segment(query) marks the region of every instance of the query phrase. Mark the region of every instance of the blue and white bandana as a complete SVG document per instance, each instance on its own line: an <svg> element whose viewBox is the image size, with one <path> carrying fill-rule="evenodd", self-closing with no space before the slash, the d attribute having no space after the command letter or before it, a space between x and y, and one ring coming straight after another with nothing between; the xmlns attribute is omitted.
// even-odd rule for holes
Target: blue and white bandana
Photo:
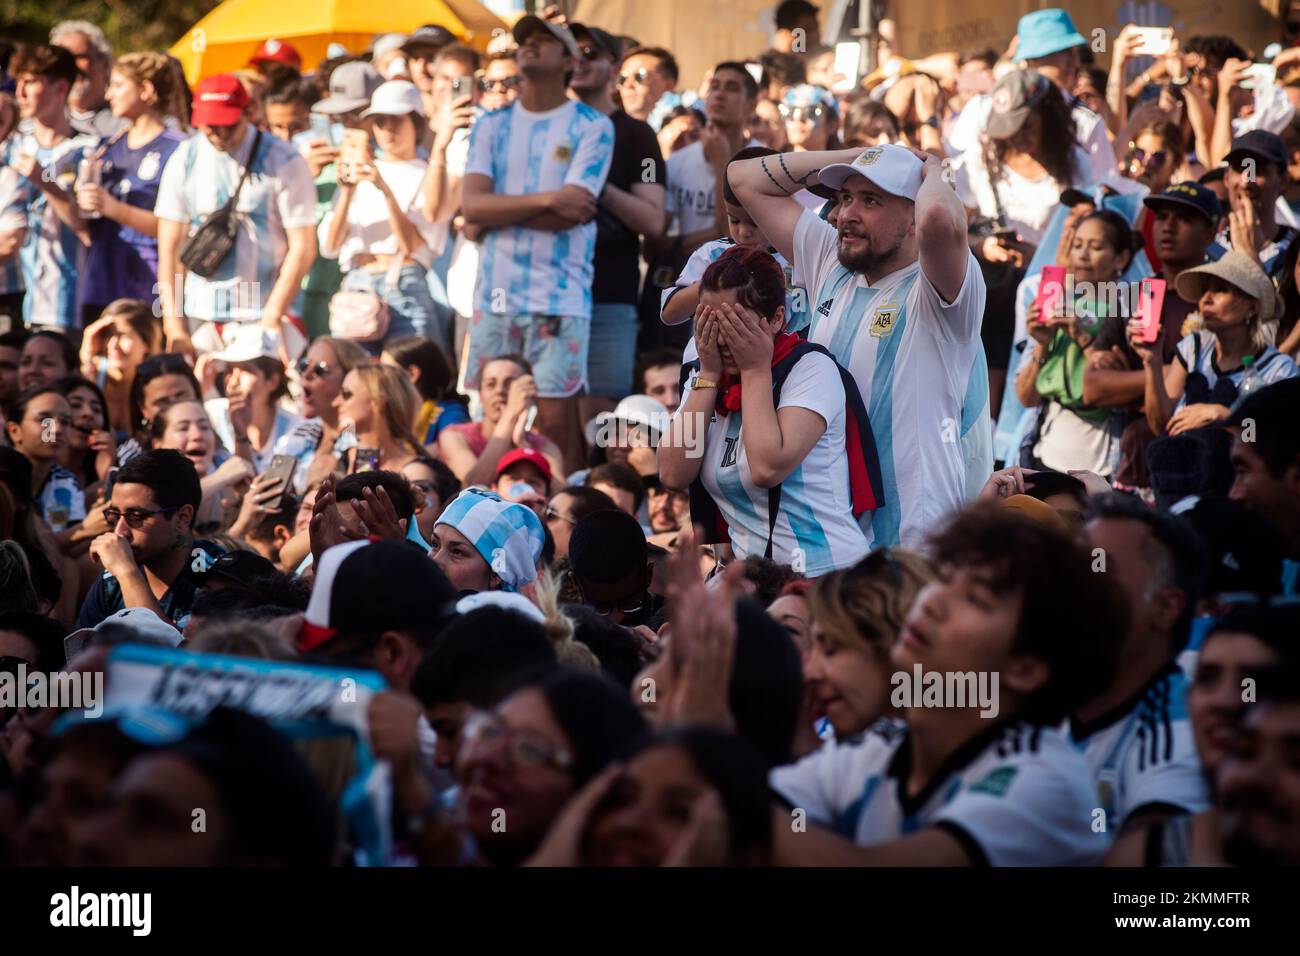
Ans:
<svg viewBox="0 0 1300 956"><path fill-rule="evenodd" d="M545 533L540 520L533 511L523 505L505 501L493 492L471 487L460 493L444 510L437 523L451 526L471 542L501 581L503 590L514 591L537 578L536 566L544 545Z"/></svg>

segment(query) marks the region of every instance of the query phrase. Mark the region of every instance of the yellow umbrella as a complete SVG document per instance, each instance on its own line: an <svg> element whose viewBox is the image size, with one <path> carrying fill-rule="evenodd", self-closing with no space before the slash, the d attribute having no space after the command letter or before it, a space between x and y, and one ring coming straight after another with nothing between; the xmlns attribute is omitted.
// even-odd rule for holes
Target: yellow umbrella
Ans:
<svg viewBox="0 0 1300 956"><path fill-rule="evenodd" d="M507 24L475 0L272 0L226 0L197 22L169 51L180 60L191 85L202 77L243 68L260 44L269 37L289 42L300 53L305 71L325 58L329 43L339 43L352 53L364 52L375 35L391 32L408 33L424 23L442 26L475 48L484 50L496 31L508 30Z"/></svg>

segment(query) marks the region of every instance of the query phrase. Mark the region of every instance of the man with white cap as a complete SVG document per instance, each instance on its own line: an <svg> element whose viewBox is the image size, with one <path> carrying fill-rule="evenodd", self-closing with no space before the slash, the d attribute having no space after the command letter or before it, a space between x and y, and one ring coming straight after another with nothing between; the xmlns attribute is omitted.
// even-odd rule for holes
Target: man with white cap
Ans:
<svg viewBox="0 0 1300 956"><path fill-rule="evenodd" d="M863 150L813 151L761 157L731 164L728 175L732 189L774 247L802 272L811 295L809 340L825 346L857 381L878 447L883 481L883 507L864 515L877 544L921 547L925 536L962 505L972 478L991 472L991 432L988 426L987 371L979 336L987 289L967 243L966 213L937 158L894 144ZM816 181L838 191L838 226L830 226L793 197Z"/></svg>
<svg viewBox="0 0 1300 956"><path fill-rule="evenodd" d="M371 51L373 68L386 80L397 79L410 79L409 68L403 49L408 35L400 33L388 33L376 37L372 43Z"/></svg>

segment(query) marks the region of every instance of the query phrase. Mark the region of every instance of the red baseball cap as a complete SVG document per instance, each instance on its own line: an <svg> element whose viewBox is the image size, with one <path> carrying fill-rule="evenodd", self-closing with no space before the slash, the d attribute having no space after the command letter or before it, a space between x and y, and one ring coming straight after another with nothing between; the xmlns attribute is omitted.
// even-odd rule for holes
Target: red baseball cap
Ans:
<svg viewBox="0 0 1300 956"><path fill-rule="evenodd" d="M251 58L250 63L269 62L275 62L299 71L301 64L301 57L292 45L274 38L267 38L261 45Z"/></svg>
<svg viewBox="0 0 1300 956"><path fill-rule="evenodd" d="M511 466L518 462L527 462L538 468L548 482L553 480L553 474L550 464L544 455L535 449L529 448L513 449L501 457L496 468L496 476L498 477Z"/></svg>
<svg viewBox="0 0 1300 956"><path fill-rule="evenodd" d="M238 77L232 74L219 74L203 79L194 89L191 122L193 126L231 126L238 122L250 98Z"/></svg>

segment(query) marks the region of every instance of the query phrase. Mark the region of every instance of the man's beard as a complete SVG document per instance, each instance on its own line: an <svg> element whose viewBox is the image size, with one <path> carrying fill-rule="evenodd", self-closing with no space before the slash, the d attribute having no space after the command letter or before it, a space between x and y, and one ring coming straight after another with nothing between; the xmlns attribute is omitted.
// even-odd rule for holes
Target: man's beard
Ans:
<svg viewBox="0 0 1300 956"><path fill-rule="evenodd" d="M903 242L903 235L897 236L887 245L881 242L880 237L867 236L864 249L856 254L846 254L841 241L837 240L837 256L840 264L854 274L862 274L872 279L879 278L881 264L887 262L897 254Z"/></svg>

